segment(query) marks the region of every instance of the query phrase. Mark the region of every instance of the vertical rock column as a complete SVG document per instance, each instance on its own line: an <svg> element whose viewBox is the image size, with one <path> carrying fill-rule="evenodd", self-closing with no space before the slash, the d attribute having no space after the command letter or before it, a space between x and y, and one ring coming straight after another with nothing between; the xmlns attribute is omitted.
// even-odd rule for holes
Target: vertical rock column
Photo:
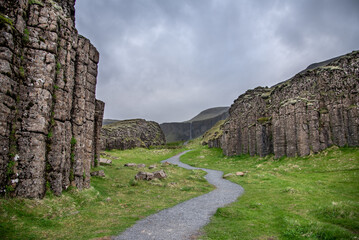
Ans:
<svg viewBox="0 0 359 240"><path fill-rule="evenodd" d="M95 107L95 95L97 71L97 64L99 59L99 55L97 51L90 43L90 41L83 37L79 37L77 52L76 72L74 92L72 117L73 145L73 152L72 167L74 179L77 188L81 189L84 187L88 187L90 183L90 172L91 164L95 156L93 151Z"/></svg>
<svg viewBox="0 0 359 240"><path fill-rule="evenodd" d="M18 177L19 173L16 171L18 158L18 135L19 123L18 118L20 115L20 83L24 75L24 69L21 65L23 52L20 32L24 31L24 20L23 16L26 11L26 4L23 0L18 2L18 6L14 6L13 2L1 0L0 5L1 12L0 19L0 82L1 86L0 91L0 175L0 193L2 194L14 191L19 181Z"/></svg>
<svg viewBox="0 0 359 240"><path fill-rule="evenodd" d="M94 149L94 153L95 155L94 160L92 164L92 166L98 166L98 161L100 157L101 147L102 149L101 136L101 132L105 103L99 100L96 100L95 113L94 135L94 145L93 143Z"/></svg>
<svg viewBox="0 0 359 240"><path fill-rule="evenodd" d="M51 188L55 195L60 195L63 189L67 189L70 184L71 149L72 129L72 117L71 113L73 104L73 100L75 81L75 68L77 45L78 38L74 23L69 15L66 19L62 16L57 18L57 30L58 38L56 43L57 49L55 72L55 83L53 87L52 112L51 111L48 139L47 170L46 178Z"/></svg>

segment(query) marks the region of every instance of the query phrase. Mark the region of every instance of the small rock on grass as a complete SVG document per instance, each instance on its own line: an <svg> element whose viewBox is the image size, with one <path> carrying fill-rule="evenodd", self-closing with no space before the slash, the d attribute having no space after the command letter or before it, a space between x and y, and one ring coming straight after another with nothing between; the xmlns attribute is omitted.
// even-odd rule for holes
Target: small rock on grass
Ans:
<svg viewBox="0 0 359 240"><path fill-rule="evenodd" d="M140 168L145 168L147 166L144 164L138 164L137 167Z"/></svg>
<svg viewBox="0 0 359 240"><path fill-rule="evenodd" d="M111 165L112 164L112 160L104 158L100 158L99 161L100 165Z"/></svg>
<svg viewBox="0 0 359 240"><path fill-rule="evenodd" d="M162 170L160 170L153 173L154 174L154 178L162 179L167 177L166 173Z"/></svg>
<svg viewBox="0 0 359 240"><path fill-rule="evenodd" d="M236 176L244 176L246 174L243 172L236 172Z"/></svg>
<svg viewBox="0 0 359 240"><path fill-rule="evenodd" d="M105 177L105 174L103 170L98 170L100 171L95 171L90 173L91 176Z"/></svg>
<svg viewBox="0 0 359 240"><path fill-rule="evenodd" d="M138 165L134 163L127 163L123 165L126 167L135 167Z"/></svg>
<svg viewBox="0 0 359 240"><path fill-rule="evenodd" d="M223 178L227 178L233 176L235 175L233 173L229 173L227 175L226 173L223 177Z"/></svg>
<svg viewBox="0 0 359 240"><path fill-rule="evenodd" d="M162 179L167 177L166 173L162 170L152 173L146 172L141 172L143 171L138 172L135 177L136 180L146 180L148 181L154 179Z"/></svg>
<svg viewBox="0 0 359 240"><path fill-rule="evenodd" d="M140 171L140 172L137 173L135 177L136 180L148 180L148 181L153 179L154 178L154 174L153 173L145 172Z"/></svg>

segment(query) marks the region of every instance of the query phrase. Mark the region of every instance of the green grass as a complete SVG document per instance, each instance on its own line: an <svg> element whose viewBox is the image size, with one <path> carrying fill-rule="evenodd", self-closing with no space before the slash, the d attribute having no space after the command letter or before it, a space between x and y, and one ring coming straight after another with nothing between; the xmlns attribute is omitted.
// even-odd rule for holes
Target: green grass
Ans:
<svg viewBox="0 0 359 240"><path fill-rule="evenodd" d="M174 166L161 166L160 161L168 158L186 149L194 150L181 157L182 161L194 166L221 170L225 173L246 172L245 177L233 176L228 179L244 187L245 193L235 202L225 207L218 209L208 225L203 228L203 235L198 239L352 239L359 239L359 148L339 148L333 147L318 154L305 157L274 159L272 155L264 158L247 156L225 157L220 149L210 149L200 145L200 139L189 142L183 149L146 149L140 148L122 151L114 150L106 152L113 161L112 166L100 166L93 170L105 170L106 178L92 177L91 188L81 191L72 188L63 193L60 198L48 193L43 200L17 199L0 199L0 239L89 239L116 235L132 225L138 220L183 201L208 192L214 188L203 178L205 172L197 170L190 171ZM151 181L137 181L133 178L139 170L154 171L162 169L169 175L167 179ZM157 164L159 168L150 170L124 167L124 163L143 163L147 165Z"/></svg>
<svg viewBox="0 0 359 240"><path fill-rule="evenodd" d="M63 193L61 197L54 196L49 192L43 200L19 199L0 199L0 233L1 239L90 239L99 237L116 235L132 225L138 220L166 208L171 207L183 201L210 191L214 188L203 179L205 172L197 170L193 171L183 169L176 166L161 166L160 161L168 158L182 151L181 149L137 149L123 151L113 150L105 152L111 156L113 162L112 166L100 166L93 170L105 170L106 178L91 177L91 188L81 191L72 188ZM169 175L166 179L151 181L135 181L134 176L139 170L154 171L162 169ZM148 170L150 169L127 168L122 165L132 163L157 164L159 168Z"/></svg>
<svg viewBox="0 0 359 240"><path fill-rule="evenodd" d="M244 177L233 176L228 179L244 187L245 193L234 203L226 207L218 209L216 213L212 218L210 224L204 227L204 235L199 239L359 239L359 148L339 148L334 147L312 156L292 158L283 158L276 160L271 156L263 158L246 156L228 157L223 156L220 149L210 149L198 146L196 150L192 151L181 158L182 161L197 167L223 170L225 174L240 171L247 172Z"/></svg>

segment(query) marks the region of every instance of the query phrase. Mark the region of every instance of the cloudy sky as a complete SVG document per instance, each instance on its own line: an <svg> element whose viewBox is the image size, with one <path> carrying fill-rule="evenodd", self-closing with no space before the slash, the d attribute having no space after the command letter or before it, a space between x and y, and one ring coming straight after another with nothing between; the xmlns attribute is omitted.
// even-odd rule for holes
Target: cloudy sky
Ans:
<svg viewBox="0 0 359 240"><path fill-rule="evenodd" d="M100 0L76 0L76 25L79 33L89 38L100 52L100 59L97 89L97 98L106 102L105 118L118 119L142 118L159 122L168 122L188 120L201 111L211 107L230 106L237 97L248 89L260 86L271 86L291 77L312 63L321 61L359 49L359 0Z"/></svg>

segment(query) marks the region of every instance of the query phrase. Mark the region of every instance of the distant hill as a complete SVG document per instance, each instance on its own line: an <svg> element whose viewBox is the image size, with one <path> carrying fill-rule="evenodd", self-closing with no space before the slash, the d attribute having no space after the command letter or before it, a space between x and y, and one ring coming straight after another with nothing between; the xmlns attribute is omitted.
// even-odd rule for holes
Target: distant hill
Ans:
<svg viewBox="0 0 359 240"><path fill-rule="evenodd" d="M214 107L216 108L211 108L203 111L188 121L180 122L164 123L160 124L160 126L165 135L167 143L179 141L185 141L196 138L204 134L208 130L212 128L218 121L226 119L228 116L229 107Z"/></svg>
<svg viewBox="0 0 359 240"><path fill-rule="evenodd" d="M190 120L185 122L189 122L200 121L213 118L223 114L227 113L229 109L229 107L214 107L216 108L211 108L203 111L201 112L193 118Z"/></svg>

